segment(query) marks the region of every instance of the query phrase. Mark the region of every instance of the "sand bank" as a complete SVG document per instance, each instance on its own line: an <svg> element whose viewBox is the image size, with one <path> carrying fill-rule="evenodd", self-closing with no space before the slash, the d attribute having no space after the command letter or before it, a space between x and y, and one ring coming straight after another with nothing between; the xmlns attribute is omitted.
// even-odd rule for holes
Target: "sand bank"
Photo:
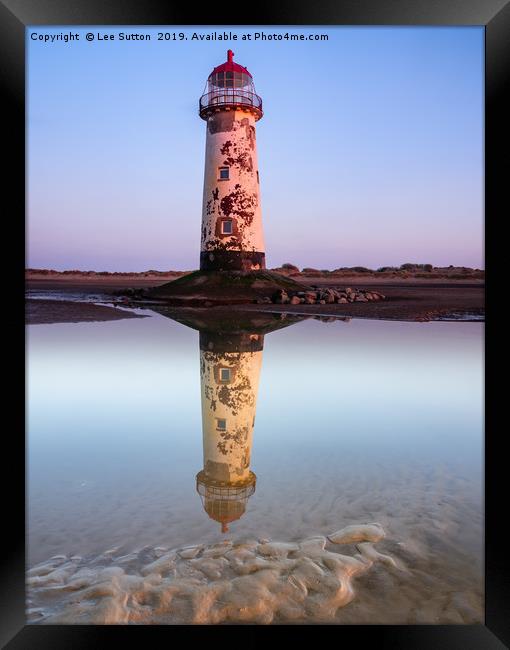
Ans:
<svg viewBox="0 0 510 650"><path fill-rule="evenodd" d="M484 316L484 279L475 279L378 277L378 274L368 274L348 275L340 277L316 276L301 273L288 276L308 285L382 291L387 298L378 302L317 305L246 305L247 309L262 311L282 311L307 315L316 315L395 320L430 320L447 317L451 314L472 314L479 318ZM45 275L27 274L27 288L33 290L55 290L60 292L107 293L129 288L145 289L162 285L185 274L153 276L143 274L123 275L81 275L63 274Z"/></svg>
<svg viewBox="0 0 510 650"><path fill-rule="evenodd" d="M117 320L129 318L142 318L146 316L113 306L98 305L88 302L69 301L61 300L29 299L26 302L25 320L26 324L78 323L80 322L103 321Z"/></svg>

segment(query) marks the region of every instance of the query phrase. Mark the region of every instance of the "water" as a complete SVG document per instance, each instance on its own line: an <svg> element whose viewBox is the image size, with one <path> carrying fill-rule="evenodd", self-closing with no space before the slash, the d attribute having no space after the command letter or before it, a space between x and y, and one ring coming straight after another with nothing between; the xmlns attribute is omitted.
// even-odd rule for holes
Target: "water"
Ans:
<svg viewBox="0 0 510 650"><path fill-rule="evenodd" d="M112 304L113 303L121 302L121 298L105 293L84 294L78 291L60 290L55 290L27 289L25 293L27 299L62 300L66 301L79 302L104 303Z"/></svg>
<svg viewBox="0 0 510 650"><path fill-rule="evenodd" d="M28 566L33 566L57 554L83 556L85 563L116 546L118 556L149 546L175 548L192 544L212 544L225 539L268 539L291 542L315 535L327 535L347 525L379 522L387 534L381 548L407 568L398 574L378 568L358 582L354 601L334 615L342 622L481 622L483 605L483 323L445 322L416 323L360 320L324 322L311 318L265 334L251 328L243 336L200 332L152 311L149 319L28 326Z"/></svg>

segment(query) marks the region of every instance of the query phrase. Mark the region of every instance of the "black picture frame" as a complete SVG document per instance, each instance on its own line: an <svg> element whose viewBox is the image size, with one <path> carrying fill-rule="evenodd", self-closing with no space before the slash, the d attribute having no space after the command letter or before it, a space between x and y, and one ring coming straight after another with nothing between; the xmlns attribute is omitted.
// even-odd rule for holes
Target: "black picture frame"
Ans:
<svg viewBox="0 0 510 650"><path fill-rule="evenodd" d="M25 242L25 27L39 25L307 25L485 25L486 48L485 199L486 239L490 230L491 216L508 214L508 203L504 194L504 170L499 161L508 161L506 130L509 107L504 97L510 50L510 4L508 0L367 0L312 3L303 0L250 4L242 17L237 4L232 16L232 3L210 3L187 7L175 4L130 0L0 0L0 82L3 90L4 160L9 159L4 174L3 195L10 200L9 218L16 224L12 250L19 254L15 277L16 294L22 301ZM0 585L0 643L10 650L114 647L125 640L152 648L177 640L182 633L186 642L223 643L232 634L242 634L241 642L249 646L268 641L286 642L296 639L317 644L317 635L330 635L338 643L370 644L385 649L433 648L494 650L507 647L510 641L509 618L509 579L507 542L498 529L502 509L500 481L504 480L503 437L498 426L492 428L486 416L485 457L485 492L486 606L485 625L347 626L247 626L190 626L169 628L164 626L37 626L25 624L25 445L23 412L8 431L14 449L4 459L4 501L10 501L9 535L3 534L7 547L3 556ZM23 371L10 388L24 396ZM15 315L8 323L22 332L24 327ZM9 479L5 477L6 464L11 468ZM486 400L486 413L490 413L490 400Z"/></svg>

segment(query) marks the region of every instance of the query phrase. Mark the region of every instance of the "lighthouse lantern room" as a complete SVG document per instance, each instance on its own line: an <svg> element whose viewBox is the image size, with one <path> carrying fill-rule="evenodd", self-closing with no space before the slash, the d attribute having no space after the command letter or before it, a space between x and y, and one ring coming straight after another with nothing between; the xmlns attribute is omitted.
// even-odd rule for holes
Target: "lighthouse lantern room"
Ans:
<svg viewBox="0 0 510 650"><path fill-rule="evenodd" d="M207 124L202 220L200 267L202 271L250 271L265 269L265 254L260 203L260 181L257 156L255 123L262 117L262 100L256 93L252 76L247 69L233 61L234 53L228 49L226 62L214 68L207 80L205 90L199 102L199 115Z"/></svg>

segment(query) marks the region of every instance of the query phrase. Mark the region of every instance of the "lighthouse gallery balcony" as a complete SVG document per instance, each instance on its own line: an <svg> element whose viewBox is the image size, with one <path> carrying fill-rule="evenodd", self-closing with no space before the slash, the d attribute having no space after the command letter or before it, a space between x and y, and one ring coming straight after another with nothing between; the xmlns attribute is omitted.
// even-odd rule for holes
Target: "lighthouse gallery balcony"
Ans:
<svg viewBox="0 0 510 650"><path fill-rule="evenodd" d="M236 88L223 88L203 94L199 101L199 116L205 119L211 114L219 110L236 110L252 110L256 115L257 119L261 118L263 114L262 107L262 99L256 94L250 91L247 91Z"/></svg>

